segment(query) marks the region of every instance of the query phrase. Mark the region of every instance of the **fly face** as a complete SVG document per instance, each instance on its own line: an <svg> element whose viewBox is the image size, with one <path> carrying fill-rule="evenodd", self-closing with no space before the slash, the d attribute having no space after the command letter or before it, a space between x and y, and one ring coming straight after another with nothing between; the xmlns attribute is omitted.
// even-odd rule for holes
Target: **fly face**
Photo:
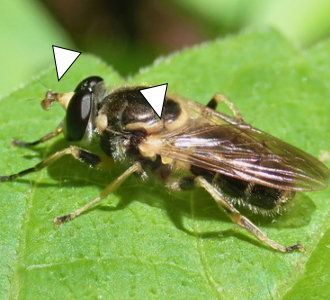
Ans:
<svg viewBox="0 0 330 300"><path fill-rule="evenodd" d="M299 149L248 125L236 107L222 95L216 94L206 106L171 95L167 95L164 104L162 120L160 120L139 91L145 86L124 87L114 90L106 95L104 82L99 76L92 76L79 83L73 93L62 94L49 91L42 103L43 109L49 109L53 102L58 102L66 111L66 116L56 130L31 143L14 140L15 144L21 146L34 146L62 133L67 140L91 142L93 134L97 136L101 147L105 154L116 162L128 165L127 170L113 182L109 184L99 196L81 208L67 215L54 218L55 223L60 226L64 222L73 219L112 193L131 173L139 173L144 177L154 174L171 190L189 190L197 186L205 189L214 199L220 208L224 210L233 221L276 250L286 252L304 249L299 243L288 247L279 244L269 238L255 225L240 213L236 206L246 206L255 213L264 213L268 214L279 211L283 205L292 199L296 191L315 191L327 187L330 171L320 161ZM52 155L32 168L7 176L0 176L0 181L7 181L41 170L64 155L71 155L76 159L93 167L101 167L105 164L101 157L77 146L71 146ZM231 109L233 116L224 115L215 110L219 102L223 102Z"/></svg>

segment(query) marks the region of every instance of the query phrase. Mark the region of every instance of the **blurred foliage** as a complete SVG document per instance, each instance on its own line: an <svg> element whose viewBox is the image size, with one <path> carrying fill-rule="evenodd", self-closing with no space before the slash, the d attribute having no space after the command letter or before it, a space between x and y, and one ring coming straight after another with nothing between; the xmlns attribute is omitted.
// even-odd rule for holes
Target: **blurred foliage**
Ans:
<svg viewBox="0 0 330 300"><path fill-rule="evenodd" d="M45 8L37 2L29 0L17 0L13 1L9 0L1 0L0 5L0 10L1 14L0 21L0 64L1 68L0 79L0 98L14 89L29 81L39 72L50 66L54 67L52 48L52 44L58 44L64 47L72 47L73 43L68 38L61 26L55 22ZM55 70L53 75L56 76Z"/></svg>
<svg viewBox="0 0 330 300"><path fill-rule="evenodd" d="M330 2L327 0L317 0L313 1L307 0L269 0L265 1L253 0L235 0L231 1L221 0L173 0L172 2L190 12L202 17L205 21L214 25L219 33L224 34L237 31L252 26L271 26L276 28L292 42L303 46L307 46L315 43L322 39L329 37L330 33Z"/></svg>
<svg viewBox="0 0 330 300"><path fill-rule="evenodd" d="M62 0L2 0L0 4L1 17L0 22L0 63L2 70L0 77L0 97L22 84L46 67L54 66L51 48L52 44L95 54L114 67L124 76L132 75L142 67L149 64L158 57L201 42L241 31L242 29L254 27L274 26L292 42L304 47L309 46L329 36L330 28L330 0L269 0L265 1L253 0L180 0L164 1L142 0L87 0L83 1L77 0L66 1Z"/></svg>

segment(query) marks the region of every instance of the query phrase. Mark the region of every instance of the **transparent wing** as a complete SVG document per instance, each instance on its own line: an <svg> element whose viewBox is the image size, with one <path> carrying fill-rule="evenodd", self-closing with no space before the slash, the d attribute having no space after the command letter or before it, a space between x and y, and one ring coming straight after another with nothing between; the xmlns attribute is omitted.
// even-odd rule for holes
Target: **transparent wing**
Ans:
<svg viewBox="0 0 330 300"><path fill-rule="evenodd" d="M327 186L329 178L329 170L325 165L312 156L293 146L261 131L244 124L236 124L234 119L216 112L196 103L190 102L188 108L192 113L184 128L175 132L169 132L160 137L163 142L157 151L161 156L170 158L177 163L183 162L200 168L254 183L275 188L303 191L321 190Z"/></svg>

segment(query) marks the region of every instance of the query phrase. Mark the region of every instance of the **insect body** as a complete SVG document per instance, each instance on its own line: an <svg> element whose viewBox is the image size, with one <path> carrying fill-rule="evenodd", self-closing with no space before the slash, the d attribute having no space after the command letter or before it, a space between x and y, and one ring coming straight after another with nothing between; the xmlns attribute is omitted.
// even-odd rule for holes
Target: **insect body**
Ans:
<svg viewBox="0 0 330 300"><path fill-rule="evenodd" d="M59 102L66 111L65 118L55 131L32 143L28 143L14 140L15 144L22 146L32 146L45 141L63 132L66 139L70 141L92 140L93 135L97 135L102 151L116 162L125 164L129 167L120 177L106 187L97 198L74 212L53 220L59 225L79 215L114 191L131 173L139 173L144 177L151 173L156 174L162 182L172 190L188 190L198 186L204 188L233 221L276 250L286 252L304 249L299 243L288 247L281 245L270 239L255 225L247 218L242 215L236 207L240 205L245 206L254 212L269 214L279 211L286 203L292 199L296 191L311 191L323 189L327 186L330 173L326 166L310 155L282 141L248 125L234 105L221 95L216 94L206 106L174 96L166 95L161 120L146 101L140 91L146 86L137 86L120 88L106 94L102 78L94 76L81 81L73 93L61 94L49 91L42 103L43 109L49 109L53 102ZM34 167L9 176L0 176L1 181L11 180L42 169L64 155L69 155L93 167L101 166L103 162L101 157L76 146L71 146L52 155ZM233 113L232 117L220 113L214 110L220 102L225 102Z"/></svg>

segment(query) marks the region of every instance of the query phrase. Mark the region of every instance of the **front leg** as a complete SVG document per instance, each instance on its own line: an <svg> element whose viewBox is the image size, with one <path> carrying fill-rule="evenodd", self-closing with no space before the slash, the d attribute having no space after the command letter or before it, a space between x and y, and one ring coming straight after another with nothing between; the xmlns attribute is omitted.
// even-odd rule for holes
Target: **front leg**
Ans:
<svg viewBox="0 0 330 300"><path fill-rule="evenodd" d="M57 152L39 163L35 166L17 173L6 176L0 176L0 181L8 181L13 180L17 178L22 177L28 174L40 171L48 166L60 158L65 155L72 155L76 159L82 162L87 164L92 167L103 167L108 165L107 157L102 158L99 156L81 148L75 146L71 146L63 150ZM63 222L71 220L78 216L82 213L87 210L92 206L99 202L112 192L121 184L133 173L142 171L141 163L135 163L129 168L120 176L110 184L102 191L100 195L93 200L82 207L69 214L59 217L54 217L54 221L59 227Z"/></svg>
<svg viewBox="0 0 330 300"><path fill-rule="evenodd" d="M50 156L33 167L30 168L11 175L3 176L0 175L0 181L8 181L16 179L16 178L24 176L31 173L37 172L43 169L57 160L61 157L65 155L72 155L76 159L89 165L90 166L95 167L102 164L102 160L99 156L81 148L75 146L71 146L63 150L57 152Z"/></svg>
<svg viewBox="0 0 330 300"><path fill-rule="evenodd" d="M12 144L18 146L24 147L28 147L35 146L39 144L47 141L52 138L57 136L58 135L63 132L63 128L61 124L56 130L48 134L37 140L33 142L26 142L15 139L12 140Z"/></svg>

